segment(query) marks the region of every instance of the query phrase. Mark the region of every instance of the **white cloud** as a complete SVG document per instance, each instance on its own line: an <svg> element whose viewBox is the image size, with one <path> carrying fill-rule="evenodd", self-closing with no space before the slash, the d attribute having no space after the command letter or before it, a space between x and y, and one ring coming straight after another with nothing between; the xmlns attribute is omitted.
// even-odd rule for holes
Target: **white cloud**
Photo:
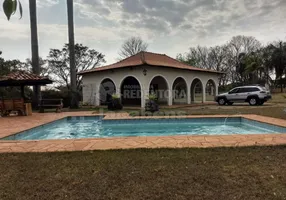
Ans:
<svg viewBox="0 0 286 200"><path fill-rule="evenodd" d="M274 0L270 1L266 0L74 0L75 8L75 27L76 41L102 52L106 54L108 63L115 61L121 44L127 37L134 36L140 36L145 40L150 43L149 50L168 54L174 57L178 53L187 51L190 46L203 45L211 45L222 44L228 40L233 36L241 34L246 35L251 35L265 43L272 40L285 39L286 33L286 28L282 19L286 18L286 0ZM40 19L44 19L45 23L40 20L38 28L39 34L40 49L42 56L47 55L49 48L60 48L68 41L67 34L67 26L64 20L60 23L55 20L59 17L66 20L66 1L62 0L38 0L38 15ZM3 27L0 33L0 42L8 39L11 42L25 39L29 39L29 24L28 17L20 21L15 19L10 22L5 21L4 16L0 21L0 26ZM28 0L23 0L25 15L28 15ZM53 18L56 7L59 10L64 9L57 17ZM29 44L25 49L30 49ZM1 49L4 53L6 49Z"/></svg>

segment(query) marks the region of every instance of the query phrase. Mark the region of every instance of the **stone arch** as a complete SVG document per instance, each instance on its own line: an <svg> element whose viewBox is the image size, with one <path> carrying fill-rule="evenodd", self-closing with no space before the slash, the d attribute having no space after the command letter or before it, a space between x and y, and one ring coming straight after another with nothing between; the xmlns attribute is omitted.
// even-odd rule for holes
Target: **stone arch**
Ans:
<svg viewBox="0 0 286 200"><path fill-rule="evenodd" d="M134 106L141 105L141 100L142 94L141 89L142 91L142 86L140 83L138 78L134 76L130 75L123 78L121 82L120 87L121 103L124 105L129 105Z"/></svg>
<svg viewBox="0 0 286 200"><path fill-rule="evenodd" d="M203 82L198 78L194 78L191 84L191 93L190 91L191 97L191 102L193 103L197 102L202 103L204 101L203 98L204 94L203 89L204 91L203 86Z"/></svg>
<svg viewBox="0 0 286 200"><path fill-rule="evenodd" d="M188 102L187 92L188 88L187 83L185 79L181 77L177 77L173 82L172 88L173 94L173 104L187 104Z"/></svg>
<svg viewBox="0 0 286 200"><path fill-rule="evenodd" d="M156 95L158 99L158 103L161 104L167 105L168 104L169 90L169 85L167 80L164 76L160 75L156 75L150 80L149 87L149 94L156 94Z"/></svg>
<svg viewBox="0 0 286 200"><path fill-rule="evenodd" d="M206 84L205 93L206 97L206 101L214 101L214 97L216 96L216 84L214 80L213 79L209 79Z"/></svg>
<svg viewBox="0 0 286 200"><path fill-rule="evenodd" d="M99 98L100 105L106 105L111 101L112 95L116 93L116 87L114 81L110 78L105 78L100 82L99 95L100 93Z"/></svg>

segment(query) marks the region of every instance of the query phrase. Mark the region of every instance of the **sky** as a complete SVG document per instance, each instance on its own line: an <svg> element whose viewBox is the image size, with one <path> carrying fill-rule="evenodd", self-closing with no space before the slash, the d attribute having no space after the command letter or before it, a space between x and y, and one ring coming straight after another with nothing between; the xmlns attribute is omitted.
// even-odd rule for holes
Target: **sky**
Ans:
<svg viewBox="0 0 286 200"><path fill-rule="evenodd" d="M74 0L75 43L81 43L106 55L107 65L117 61L120 48L123 42L128 38L134 36L139 36L149 44L148 51L166 54L175 58L177 54L187 52L189 48L199 45L204 46L211 46L223 44L230 40L232 36L240 35L253 36L265 44L275 40L286 40L286 28L285 24L286 14L286 0L280 0L161 0ZM37 0L39 49L40 56L45 58L51 48L61 48L68 41L67 22L66 0ZM7 21L1 6L0 11L0 50L4 59L17 59L24 60L31 57L30 36L29 11L28 0L21 0L23 7L23 17L19 21L19 14L14 15L11 20Z"/></svg>

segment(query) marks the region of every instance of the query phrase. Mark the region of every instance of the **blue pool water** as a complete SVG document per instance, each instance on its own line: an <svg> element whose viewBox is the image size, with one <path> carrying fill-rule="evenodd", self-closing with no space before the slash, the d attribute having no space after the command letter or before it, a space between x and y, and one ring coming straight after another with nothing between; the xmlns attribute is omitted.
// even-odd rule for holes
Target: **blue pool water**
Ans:
<svg viewBox="0 0 286 200"><path fill-rule="evenodd" d="M286 128L280 127L238 117L225 119L226 118L205 118L183 119L145 119L123 120L102 120L101 117L67 117L67 118L60 120L38 127L23 132L9 137L3 138L5 140L35 140L60 139L98 138L120 137L139 136L159 136L182 135L218 135L241 134L252 134L275 133L286 133Z"/></svg>

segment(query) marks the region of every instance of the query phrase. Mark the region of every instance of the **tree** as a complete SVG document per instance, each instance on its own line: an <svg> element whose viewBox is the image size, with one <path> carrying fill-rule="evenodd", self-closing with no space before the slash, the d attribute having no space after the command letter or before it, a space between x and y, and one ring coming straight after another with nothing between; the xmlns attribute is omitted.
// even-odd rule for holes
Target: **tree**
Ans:
<svg viewBox="0 0 286 200"><path fill-rule="evenodd" d="M129 57L138 53L142 51L146 51L148 47L148 44L143 41L140 37L131 37L125 41L121 47L119 54L119 55L121 58L122 59Z"/></svg>
<svg viewBox="0 0 286 200"><path fill-rule="evenodd" d="M19 70L21 69L22 63L18 60L5 60L4 58L0 57L0 72L0 76L4 76L14 71ZM19 87L0 87L0 98L17 98L21 97L18 95L20 94ZM30 89L26 88L25 90L26 92ZM0 50L0 56L1 56L2 52ZM29 94L28 96L30 96Z"/></svg>
<svg viewBox="0 0 286 200"><path fill-rule="evenodd" d="M68 21L68 25L69 45L69 50L70 56L69 54L70 60L69 58L70 64L70 82L71 104L71 108L78 108L79 103L79 99L77 97L77 79L75 61L75 55L74 28L73 4L73 0L67 0L67 5Z"/></svg>
<svg viewBox="0 0 286 200"><path fill-rule="evenodd" d="M33 73L38 74L40 73L39 64L38 42L37 25L37 15L36 0L29 0L30 20L31 40L32 60ZM22 16L22 6L20 1L18 0L4 0L3 5L3 9L6 16L9 21L11 16L12 15L17 11L19 4L20 19ZM34 86L34 102L37 106L41 97L40 90L40 86Z"/></svg>
<svg viewBox="0 0 286 200"><path fill-rule="evenodd" d="M265 72L265 67L263 64L262 53L260 50L250 54L243 59L245 59L244 64L245 62L245 67L243 73L247 82L253 84L261 82L265 82L264 78L265 78L266 73Z"/></svg>
<svg viewBox="0 0 286 200"><path fill-rule="evenodd" d="M246 57L250 54L259 50L262 46L260 42L255 38L251 36L243 36L239 35L239 36L232 37L232 39L228 42L227 47L227 56L226 58L228 63L230 67L230 71L233 75L232 80L235 81L242 83L246 81L244 76L245 66L245 57Z"/></svg>
<svg viewBox="0 0 286 200"><path fill-rule="evenodd" d="M4 58L0 57L0 76L3 76L8 74L13 71L18 70L22 69L21 68L21 64L22 65L21 61L17 60L5 60ZM1 50L0 52L0 56L2 54Z"/></svg>
<svg viewBox="0 0 286 200"><path fill-rule="evenodd" d="M22 15L22 10L23 12L21 2L18 0L4 0L3 3L3 10L8 20L10 20L10 17L16 13L17 9L19 9L20 17L21 19Z"/></svg>
<svg viewBox="0 0 286 200"><path fill-rule="evenodd" d="M70 72L71 74L70 65L70 58L69 45L66 43L62 49L50 49L49 55L47 59L48 63L47 67L51 69L51 74L56 81L61 85L65 85L69 90L71 89L70 82ZM89 69L95 68L105 62L104 55L93 49L88 48L88 47L81 44L75 44L75 73ZM82 77L77 75L76 82L76 91L80 91L82 83Z"/></svg>
<svg viewBox="0 0 286 200"><path fill-rule="evenodd" d="M51 74L51 70L47 65L47 60L43 59L44 58L39 57L39 75L42 76L49 76ZM31 73L33 73L33 70L32 63L31 59L27 58L25 63L22 63L21 67L19 68L22 70L27 71Z"/></svg>
<svg viewBox="0 0 286 200"><path fill-rule="evenodd" d="M188 52L183 55L184 54L178 54L176 59L187 64L193 66L205 69L209 69L218 71L223 72L227 72L229 68L227 64L226 66L225 60L226 52L226 47L227 46L223 45L222 46L208 47L196 46L198 47L191 47ZM221 75L219 79L219 85L222 85L228 82L228 74L226 73L222 75Z"/></svg>
<svg viewBox="0 0 286 200"><path fill-rule="evenodd" d="M37 22L37 11L36 0L29 0L30 19L31 38L31 43L32 61L32 65L33 73L40 75L39 57L38 46L38 41ZM38 105L41 97L41 93L40 86L34 86L34 97L35 105Z"/></svg>
<svg viewBox="0 0 286 200"><path fill-rule="evenodd" d="M191 66L197 66L197 62L191 55L187 53L183 54L179 53L178 55L177 53L176 59L179 61Z"/></svg>
<svg viewBox="0 0 286 200"><path fill-rule="evenodd" d="M270 58L268 64L270 68L270 69L275 70L276 76L276 80L280 80L281 92L283 92L283 76L286 75L286 43L281 41L277 42L275 42L271 44L266 47L269 52Z"/></svg>

